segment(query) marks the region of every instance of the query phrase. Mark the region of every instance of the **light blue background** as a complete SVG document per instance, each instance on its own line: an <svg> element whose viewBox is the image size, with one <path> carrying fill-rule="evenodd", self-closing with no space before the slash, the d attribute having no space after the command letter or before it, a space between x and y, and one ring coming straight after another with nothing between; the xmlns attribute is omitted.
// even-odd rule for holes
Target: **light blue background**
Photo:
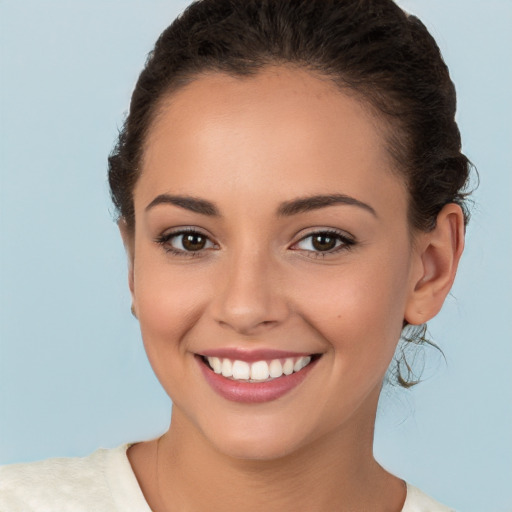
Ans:
<svg viewBox="0 0 512 512"><path fill-rule="evenodd" d="M0 319L0 462L6 463L58 456L84 455L99 447L156 436L167 427L171 409L144 356L136 321L131 317L124 253L111 216L106 180L106 160L127 107L133 84L156 37L188 2L182 1L122 0L0 0L1 75ZM479 169L481 180L458 279L443 311L430 327L431 334L446 354L447 365L434 353L429 355L426 381L410 393L387 387L380 409L376 439L376 453L384 465L437 498L467 512L512 512L512 245L511 92L512 4L511 0L401 0L403 6L421 17L439 42L458 88L460 125L466 153Z"/></svg>

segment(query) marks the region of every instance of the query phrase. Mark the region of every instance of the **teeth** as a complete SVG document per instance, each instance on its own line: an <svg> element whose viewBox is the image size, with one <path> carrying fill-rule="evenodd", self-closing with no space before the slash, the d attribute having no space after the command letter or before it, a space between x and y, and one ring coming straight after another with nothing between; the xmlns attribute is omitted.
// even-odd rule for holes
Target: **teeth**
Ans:
<svg viewBox="0 0 512 512"><path fill-rule="evenodd" d="M269 371L270 377L275 378L281 377L283 373L283 369L280 360L274 359L276 360L272 360L269 366Z"/></svg>
<svg viewBox="0 0 512 512"><path fill-rule="evenodd" d="M222 370L222 364L221 360L217 357L210 357L212 358L208 358L209 363L215 373L220 374Z"/></svg>
<svg viewBox="0 0 512 512"><path fill-rule="evenodd" d="M294 368L294 364L293 359L289 358L287 359L286 359L283 365L283 372L285 375L289 375L293 373Z"/></svg>
<svg viewBox="0 0 512 512"><path fill-rule="evenodd" d="M269 367L266 361L259 361L251 364L251 379L260 381L268 379L269 375Z"/></svg>
<svg viewBox="0 0 512 512"><path fill-rule="evenodd" d="M294 365L294 372L298 372L299 371L307 365L311 361L311 357L307 356L307 357L300 357Z"/></svg>
<svg viewBox="0 0 512 512"><path fill-rule="evenodd" d="M232 375L232 363L229 359L225 359L222 361L221 372L224 377L231 377Z"/></svg>
<svg viewBox="0 0 512 512"><path fill-rule="evenodd" d="M240 360L221 359L217 357L207 357L208 363L215 373L221 374L225 377L236 380L255 381L265 381L270 378L271 379L278 378L284 375L290 375L294 372L298 372L311 362L311 356L306 356L297 358L288 358L283 361L279 359L274 359L270 361L258 361L251 364Z"/></svg>
<svg viewBox="0 0 512 512"><path fill-rule="evenodd" d="M240 360L233 361L232 370L232 377L236 380L248 380L250 377L250 367L248 363Z"/></svg>

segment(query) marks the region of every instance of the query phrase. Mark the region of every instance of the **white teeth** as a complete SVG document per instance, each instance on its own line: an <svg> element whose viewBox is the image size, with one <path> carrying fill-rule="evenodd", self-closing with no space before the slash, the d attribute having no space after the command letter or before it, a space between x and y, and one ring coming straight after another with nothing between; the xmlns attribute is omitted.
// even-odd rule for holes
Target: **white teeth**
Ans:
<svg viewBox="0 0 512 512"><path fill-rule="evenodd" d="M270 374L269 367L266 361L259 361L251 364L251 379L255 380L259 380L259 381L268 379Z"/></svg>
<svg viewBox="0 0 512 512"><path fill-rule="evenodd" d="M285 375L289 375L293 373L294 365L293 359L291 358L287 358L289 359L286 359L283 365L283 372Z"/></svg>
<svg viewBox="0 0 512 512"><path fill-rule="evenodd" d="M250 367L248 363L240 360L233 361L232 370L232 377L236 380L248 380L250 377Z"/></svg>
<svg viewBox="0 0 512 512"><path fill-rule="evenodd" d="M221 360L217 357L210 357L209 356L208 361L215 373L220 374L222 370L222 364Z"/></svg>
<svg viewBox="0 0 512 512"><path fill-rule="evenodd" d="M307 357L302 357L297 360L294 366L294 372L298 372L299 371L307 365L311 361L311 357L309 356L305 356Z"/></svg>
<svg viewBox="0 0 512 512"><path fill-rule="evenodd" d="M232 362L228 359L224 359L222 362L221 372L224 377L231 377L232 375Z"/></svg>
<svg viewBox="0 0 512 512"><path fill-rule="evenodd" d="M251 364L240 360L221 359L217 357L207 357L208 363L215 373L221 374L225 377L236 380L253 381L264 381L268 379L278 378L284 375L290 375L294 372L298 372L311 362L311 356L304 356L297 358L286 358L283 362L279 359L274 359L270 361L258 361Z"/></svg>
<svg viewBox="0 0 512 512"><path fill-rule="evenodd" d="M283 373L283 369L280 360L276 359L275 359L273 360L272 360L269 366L269 371L270 377L275 378L281 377Z"/></svg>

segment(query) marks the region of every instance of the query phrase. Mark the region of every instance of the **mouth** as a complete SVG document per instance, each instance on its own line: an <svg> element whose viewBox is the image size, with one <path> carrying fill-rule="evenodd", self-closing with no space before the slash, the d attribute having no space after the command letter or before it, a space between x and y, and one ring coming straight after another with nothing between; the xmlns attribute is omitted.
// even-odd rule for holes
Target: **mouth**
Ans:
<svg viewBox="0 0 512 512"><path fill-rule="evenodd" d="M195 357L206 380L213 390L223 397L231 401L250 403L259 403L275 400L289 392L303 382L314 367L323 354L305 354L279 353L280 357L269 358L257 353L245 354L235 352L231 357L227 357L223 350L216 353L195 354Z"/></svg>
<svg viewBox="0 0 512 512"><path fill-rule="evenodd" d="M300 372L310 364L320 357L320 353L302 356L272 359L270 360L260 360L253 362L248 362L243 360L218 357L214 356L201 356L202 362L206 365L216 374L234 381L253 383L269 382L273 380Z"/></svg>

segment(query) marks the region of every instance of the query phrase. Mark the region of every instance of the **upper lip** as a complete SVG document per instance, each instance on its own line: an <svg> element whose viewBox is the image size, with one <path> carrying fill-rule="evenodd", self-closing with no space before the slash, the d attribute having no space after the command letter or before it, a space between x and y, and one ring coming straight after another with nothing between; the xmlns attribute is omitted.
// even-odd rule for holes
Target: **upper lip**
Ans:
<svg viewBox="0 0 512 512"><path fill-rule="evenodd" d="M231 348L220 348L216 349L211 349L202 351L197 353L198 355L206 357L213 357L224 358L232 360L241 360L249 363L264 360L295 358L306 356L311 356L313 352L300 352L261 348L257 349Z"/></svg>

